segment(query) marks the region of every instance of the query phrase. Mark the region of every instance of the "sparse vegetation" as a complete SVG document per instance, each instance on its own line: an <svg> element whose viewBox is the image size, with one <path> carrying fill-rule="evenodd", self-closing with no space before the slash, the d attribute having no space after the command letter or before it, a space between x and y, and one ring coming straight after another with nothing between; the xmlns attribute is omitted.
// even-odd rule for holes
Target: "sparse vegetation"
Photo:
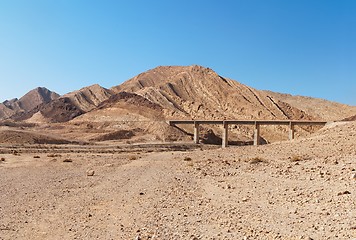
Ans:
<svg viewBox="0 0 356 240"><path fill-rule="evenodd" d="M19 152L17 150L13 150L12 153L14 156L20 156Z"/></svg>
<svg viewBox="0 0 356 240"><path fill-rule="evenodd" d="M48 154L47 157L53 157L51 158L57 157L61 157L61 155L59 154Z"/></svg>
<svg viewBox="0 0 356 240"><path fill-rule="evenodd" d="M187 166L192 167L194 166L193 162L189 162L187 165Z"/></svg>
<svg viewBox="0 0 356 240"><path fill-rule="evenodd" d="M257 156L258 157L251 158L249 161L250 164L254 164L263 163L267 161L261 157Z"/></svg>
<svg viewBox="0 0 356 240"><path fill-rule="evenodd" d="M298 155L293 155L295 156L290 157L290 161L293 162L298 162L303 160L303 158L302 157Z"/></svg>

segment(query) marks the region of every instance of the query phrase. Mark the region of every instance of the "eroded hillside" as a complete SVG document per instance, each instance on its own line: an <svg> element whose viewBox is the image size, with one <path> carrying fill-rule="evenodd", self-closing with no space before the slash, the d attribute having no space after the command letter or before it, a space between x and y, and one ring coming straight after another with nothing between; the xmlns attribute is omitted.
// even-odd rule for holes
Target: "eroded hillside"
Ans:
<svg viewBox="0 0 356 240"><path fill-rule="evenodd" d="M0 116L11 116L12 120L16 122L23 121L34 124L48 132L58 134L62 137L78 140L97 140L154 141L165 141L190 140L193 130L192 126L169 126L166 121L172 119L258 119L271 120L275 119L312 120L338 120L355 115L355 107L344 105L323 100L304 97L297 97L264 91L260 91L219 75L211 69L194 65L192 66L163 66L152 69L138 75L120 85L107 89L97 85L88 86L60 97L40 89L36 90L37 95L31 92L19 100L15 99L4 103L0 107ZM261 129L261 136L268 142L286 140L287 128L279 126L266 126ZM231 126L230 133L231 141L246 143L251 142L253 131L250 126ZM201 127L202 141L212 143L220 143L221 126L210 125ZM297 127L296 136L306 136L318 129L314 127ZM128 140L126 134L124 139L120 131L130 132Z"/></svg>

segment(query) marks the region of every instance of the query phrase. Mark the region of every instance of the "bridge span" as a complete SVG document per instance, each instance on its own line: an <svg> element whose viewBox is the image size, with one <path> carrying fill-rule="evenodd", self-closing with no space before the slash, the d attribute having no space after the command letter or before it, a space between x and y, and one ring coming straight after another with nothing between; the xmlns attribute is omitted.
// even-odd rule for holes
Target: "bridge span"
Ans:
<svg viewBox="0 0 356 240"><path fill-rule="evenodd" d="M224 148L228 146L228 128L229 124L240 125L254 125L254 145L259 145L260 141L260 125L285 125L289 126L289 138L290 140L294 139L294 134L295 130L294 126L299 125L311 125L309 126L318 125L323 126L328 122L324 121L319 121L297 120L170 120L166 122L172 126L180 124L194 124L194 142L199 144L199 126L202 124L220 124L223 126L222 131L222 147Z"/></svg>

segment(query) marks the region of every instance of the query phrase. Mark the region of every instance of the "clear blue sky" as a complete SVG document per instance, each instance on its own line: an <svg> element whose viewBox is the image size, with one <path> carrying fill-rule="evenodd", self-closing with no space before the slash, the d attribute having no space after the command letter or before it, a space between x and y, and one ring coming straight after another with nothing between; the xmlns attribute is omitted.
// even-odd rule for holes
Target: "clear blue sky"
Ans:
<svg viewBox="0 0 356 240"><path fill-rule="evenodd" d="M356 106L356 0L182 0L178 1L158 0L0 0L0 101L21 96L37 86L44 86L61 94L96 83L106 87L115 86L142 72L160 65L186 65L197 64L214 69L218 74L238 81L255 88L328 99Z"/></svg>

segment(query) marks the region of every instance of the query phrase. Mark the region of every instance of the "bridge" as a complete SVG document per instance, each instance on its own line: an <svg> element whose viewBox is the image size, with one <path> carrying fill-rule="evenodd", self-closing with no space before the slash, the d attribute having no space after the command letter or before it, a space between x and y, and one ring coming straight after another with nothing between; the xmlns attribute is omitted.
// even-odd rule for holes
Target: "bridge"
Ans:
<svg viewBox="0 0 356 240"><path fill-rule="evenodd" d="M260 145L260 125L284 125L289 126L289 140L294 139L295 127L297 125L307 125L312 126L316 125L323 126L328 122L324 121L319 121L297 120L170 120L166 122L172 126L180 124L194 124L194 143L199 143L199 126L202 124L217 124L223 126L222 131L222 147L224 148L228 146L228 126L232 124L237 125L254 125L254 145Z"/></svg>

